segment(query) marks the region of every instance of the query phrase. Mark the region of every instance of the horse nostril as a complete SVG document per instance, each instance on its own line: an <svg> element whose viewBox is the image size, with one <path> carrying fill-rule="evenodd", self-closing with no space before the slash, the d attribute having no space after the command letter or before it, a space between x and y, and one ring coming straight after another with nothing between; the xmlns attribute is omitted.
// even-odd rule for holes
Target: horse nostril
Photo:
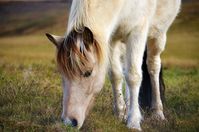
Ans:
<svg viewBox="0 0 199 132"><path fill-rule="evenodd" d="M62 120L64 124L69 126L76 127L78 126L78 121L75 119L68 119L70 118L63 119L62 117Z"/></svg>
<svg viewBox="0 0 199 132"><path fill-rule="evenodd" d="M71 120L72 124L73 127L77 127L78 125L78 123L76 119L73 119Z"/></svg>

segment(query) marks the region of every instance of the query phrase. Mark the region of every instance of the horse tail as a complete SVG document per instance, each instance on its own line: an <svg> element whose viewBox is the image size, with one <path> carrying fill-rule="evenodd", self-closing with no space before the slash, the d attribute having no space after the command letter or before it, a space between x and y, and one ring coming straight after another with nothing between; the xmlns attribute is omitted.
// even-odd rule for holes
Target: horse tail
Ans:
<svg viewBox="0 0 199 132"><path fill-rule="evenodd" d="M147 68L147 64L146 62L147 58L147 54L145 50L144 54L142 68L143 73L143 77L140 89L139 97L139 101L141 108L145 109L149 109L151 108L152 98L152 86L149 73ZM163 78L162 64L161 67L161 68L159 76L159 84L161 99L164 105L165 97L165 86Z"/></svg>

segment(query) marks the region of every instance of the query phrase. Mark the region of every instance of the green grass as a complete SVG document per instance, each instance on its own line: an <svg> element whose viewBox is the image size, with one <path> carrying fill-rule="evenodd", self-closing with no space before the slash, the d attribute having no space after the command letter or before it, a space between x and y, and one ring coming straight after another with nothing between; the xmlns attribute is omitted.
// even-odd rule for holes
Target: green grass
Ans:
<svg viewBox="0 0 199 132"><path fill-rule="evenodd" d="M53 59L55 55L56 51L54 45L49 43L44 34L42 35L23 36L17 37L4 37L0 39L1 40L0 45L1 46L0 51L0 55L1 59L0 62L4 62L8 61L14 63L27 63L35 62L48 63L46 62L51 61L55 60Z"/></svg>
<svg viewBox="0 0 199 132"><path fill-rule="evenodd" d="M9 31L12 36L4 35L0 39L0 131L77 131L79 130L64 126L60 120L62 105L62 92L60 76L56 67L55 58L56 48L45 38L44 33L48 31L54 32L59 34L63 34L65 25L64 23L67 16L64 16L54 22L53 26L41 28L36 27L24 29L23 33L19 34L11 32L23 27L26 26L25 19L26 21L28 15L24 15L20 20L15 23L16 28L9 29L9 27L5 27L2 31ZM168 122L161 122L153 121L148 115L148 113L143 113L145 118L142 124L143 130L149 132L160 131L171 132L182 131L199 132L199 84L198 80L199 76L199 31L198 27L199 23L198 14L199 4L187 4L182 6L182 12L169 31L167 45L165 51L162 56L164 67L164 78L166 86L166 99L164 111ZM103 89L96 98L94 106L80 131L91 132L95 131L99 132L114 131L131 131L125 127L125 122L121 122L114 116L113 109L113 97L110 83L107 78ZM42 23L52 23L42 18L28 24L34 23L36 25ZM56 13L51 12L47 18L55 18ZM7 22L13 23L12 19L18 19L15 17L10 17ZM60 17L64 12L60 11ZM1 25L2 28L7 25ZM194 11L194 13L190 13L190 11Z"/></svg>
<svg viewBox="0 0 199 132"><path fill-rule="evenodd" d="M64 127L60 121L61 110L62 90L60 85L61 83L59 75L56 69L55 63L49 60L49 62L45 64L35 62L23 64L19 64L5 63L0 65L0 98L1 96L0 105L0 126L4 126L5 131L19 130L20 131L36 131L43 130L54 131L69 130L74 131L73 129ZM198 81L199 75L199 69L195 68L171 68L167 69L164 69L164 76L166 84L166 103L165 112L168 122L164 123L153 122L145 113L146 118L142 125L143 130L150 131L197 131L199 127L198 123L199 119L199 85ZM128 131L124 122L118 121L114 115L112 108L112 94L110 82L107 80L103 89L96 99L94 107L86 121L81 131Z"/></svg>
<svg viewBox="0 0 199 132"><path fill-rule="evenodd" d="M175 31L176 32L170 32L168 35L168 39L167 44L165 50L162 55L162 59L165 66L170 66L187 67L198 67L199 65L199 53L198 55L199 48L199 44L198 46L199 40L199 32L192 32L188 33L185 29L183 32L179 32Z"/></svg>

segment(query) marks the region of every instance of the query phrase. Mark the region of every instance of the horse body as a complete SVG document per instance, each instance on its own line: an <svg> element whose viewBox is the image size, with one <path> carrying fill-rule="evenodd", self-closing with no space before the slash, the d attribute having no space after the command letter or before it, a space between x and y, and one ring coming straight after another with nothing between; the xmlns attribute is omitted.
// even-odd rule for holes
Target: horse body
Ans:
<svg viewBox="0 0 199 132"><path fill-rule="evenodd" d="M164 49L166 41L166 33L177 14L180 6L181 0L125 0L73 0L69 18L66 38L61 36L60 38L47 34L48 38L58 47L58 53L57 60L62 74L64 91L63 108L63 112L62 116L66 124L72 124L75 126L81 127L85 118L91 103L96 93L100 91L103 85L108 62L110 56L110 75L114 96L115 107L117 115L121 118L126 115L127 125L130 128L135 128L141 130L140 125L142 117L140 112L138 100L140 87L142 79L142 68L143 56L146 46L147 54L147 66L152 86L152 97L151 108L155 117L164 120L163 108L160 93L159 75L161 66L160 54ZM125 80L127 84L126 105L123 98L122 91L123 76L125 76ZM120 59L124 52L120 49L124 49L125 53L125 71L123 75L123 65L120 60ZM74 74L70 72L74 70ZM125 113L125 109L127 109L127 113Z"/></svg>

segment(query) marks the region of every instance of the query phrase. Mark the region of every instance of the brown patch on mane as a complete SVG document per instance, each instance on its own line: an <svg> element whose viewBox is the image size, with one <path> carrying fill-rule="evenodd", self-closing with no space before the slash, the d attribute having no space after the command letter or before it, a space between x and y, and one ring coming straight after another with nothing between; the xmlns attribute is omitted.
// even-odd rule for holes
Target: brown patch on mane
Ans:
<svg viewBox="0 0 199 132"><path fill-rule="evenodd" d="M92 62L89 59L87 55L88 52L97 57L97 62L100 63L102 56L102 51L100 46L94 38L92 33L88 28L84 28L83 30L76 31L74 30L70 32L70 33L65 40L59 47L58 49L57 58L58 66L61 71L68 79L72 79L80 77L81 74L89 70L92 70L93 66Z"/></svg>

